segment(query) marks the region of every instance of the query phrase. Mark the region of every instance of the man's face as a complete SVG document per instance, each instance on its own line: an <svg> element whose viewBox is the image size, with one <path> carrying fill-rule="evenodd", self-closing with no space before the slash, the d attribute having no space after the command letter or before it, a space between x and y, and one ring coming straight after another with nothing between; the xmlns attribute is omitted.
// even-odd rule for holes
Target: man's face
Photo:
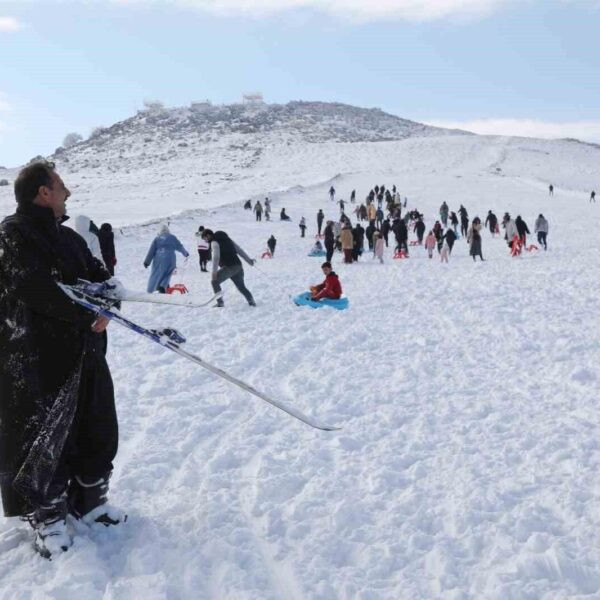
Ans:
<svg viewBox="0 0 600 600"><path fill-rule="evenodd" d="M322 267L322 270L325 276L327 276L331 273L332 269L329 267Z"/></svg>
<svg viewBox="0 0 600 600"><path fill-rule="evenodd" d="M66 199L70 196L70 192L66 187L60 176L52 170L51 177L52 182L50 186L41 186L38 191L38 195L34 203L43 206L48 207L52 209L56 218L60 218L66 214Z"/></svg>

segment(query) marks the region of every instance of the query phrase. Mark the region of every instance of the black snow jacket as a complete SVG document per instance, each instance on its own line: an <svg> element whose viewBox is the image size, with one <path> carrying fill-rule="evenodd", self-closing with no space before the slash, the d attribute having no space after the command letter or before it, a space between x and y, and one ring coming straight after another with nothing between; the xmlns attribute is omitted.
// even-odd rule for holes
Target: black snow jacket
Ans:
<svg viewBox="0 0 600 600"><path fill-rule="evenodd" d="M530 234L530 232L526 223L519 215L515 220L515 224L517 228L518 233L521 237L525 234Z"/></svg>
<svg viewBox="0 0 600 600"><path fill-rule="evenodd" d="M57 222L51 209L30 205L19 206L15 214L6 218L0 226L0 485L5 516L23 515L27 508L38 505L44 498L55 472L75 416L81 372L89 351L96 360L104 361L108 379L110 377L103 353L96 357L95 348L104 345L104 336L90 331L96 316L69 299L54 282L73 284L80 278L98 282L108 279L109 274L100 261L92 256L83 238L74 231Z"/></svg>
<svg viewBox="0 0 600 600"><path fill-rule="evenodd" d="M107 268L111 274L114 274L114 267L116 264L116 255L114 243L114 235L112 230L112 226L108 223L103 223L98 232L99 241L102 257Z"/></svg>

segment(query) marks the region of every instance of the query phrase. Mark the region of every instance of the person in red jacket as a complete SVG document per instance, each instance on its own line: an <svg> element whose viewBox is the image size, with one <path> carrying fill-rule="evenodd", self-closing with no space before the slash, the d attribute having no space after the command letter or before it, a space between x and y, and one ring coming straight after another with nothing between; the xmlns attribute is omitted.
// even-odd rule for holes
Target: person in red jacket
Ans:
<svg viewBox="0 0 600 600"><path fill-rule="evenodd" d="M337 275L333 270L330 262L324 262L321 267L325 277L324 283L319 284L311 287L311 298L314 302L325 298L334 299L340 299L342 292L341 284Z"/></svg>

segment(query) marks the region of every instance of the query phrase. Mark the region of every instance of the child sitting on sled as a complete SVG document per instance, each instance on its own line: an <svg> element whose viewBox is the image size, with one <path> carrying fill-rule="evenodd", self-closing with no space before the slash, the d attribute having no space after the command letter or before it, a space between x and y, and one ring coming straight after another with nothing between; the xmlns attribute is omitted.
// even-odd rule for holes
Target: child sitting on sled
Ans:
<svg viewBox="0 0 600 600"><path fill-rule="evenodd" d="M326 298L333 299L339 299L342 294L342 289L341 284L337 275L333 270L330 262L324 262L321 267L326 279L321 284L315 285L310 287L311 295L311 300L316 301Z"/></svg>

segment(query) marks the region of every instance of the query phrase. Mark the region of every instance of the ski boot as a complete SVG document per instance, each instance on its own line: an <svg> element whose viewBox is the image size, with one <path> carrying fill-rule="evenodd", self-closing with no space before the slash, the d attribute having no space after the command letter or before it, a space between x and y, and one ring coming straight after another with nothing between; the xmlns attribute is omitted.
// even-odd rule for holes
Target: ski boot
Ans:
<svg viewBox="0 0 600 600"><path fill-rule="evenodd" d="M34 549L44 558L51 560L53 556L57 556L66 551L70 548L73 542L72 538L68 531L66 522L67 506L66 492L46 505L40 507L23 519L27 520L34 530L35 534L33 545Z"/></svg>
<svg viewBox="0 0 600 600"><path fill-rule="evenodd" d="M99 523L107 527L127 521L127 515L121 510L107 503L107 498L110 475L103 477L85 477L75 476L69 485L68 499L69 512L73 517L89 526Z"/></svg>

